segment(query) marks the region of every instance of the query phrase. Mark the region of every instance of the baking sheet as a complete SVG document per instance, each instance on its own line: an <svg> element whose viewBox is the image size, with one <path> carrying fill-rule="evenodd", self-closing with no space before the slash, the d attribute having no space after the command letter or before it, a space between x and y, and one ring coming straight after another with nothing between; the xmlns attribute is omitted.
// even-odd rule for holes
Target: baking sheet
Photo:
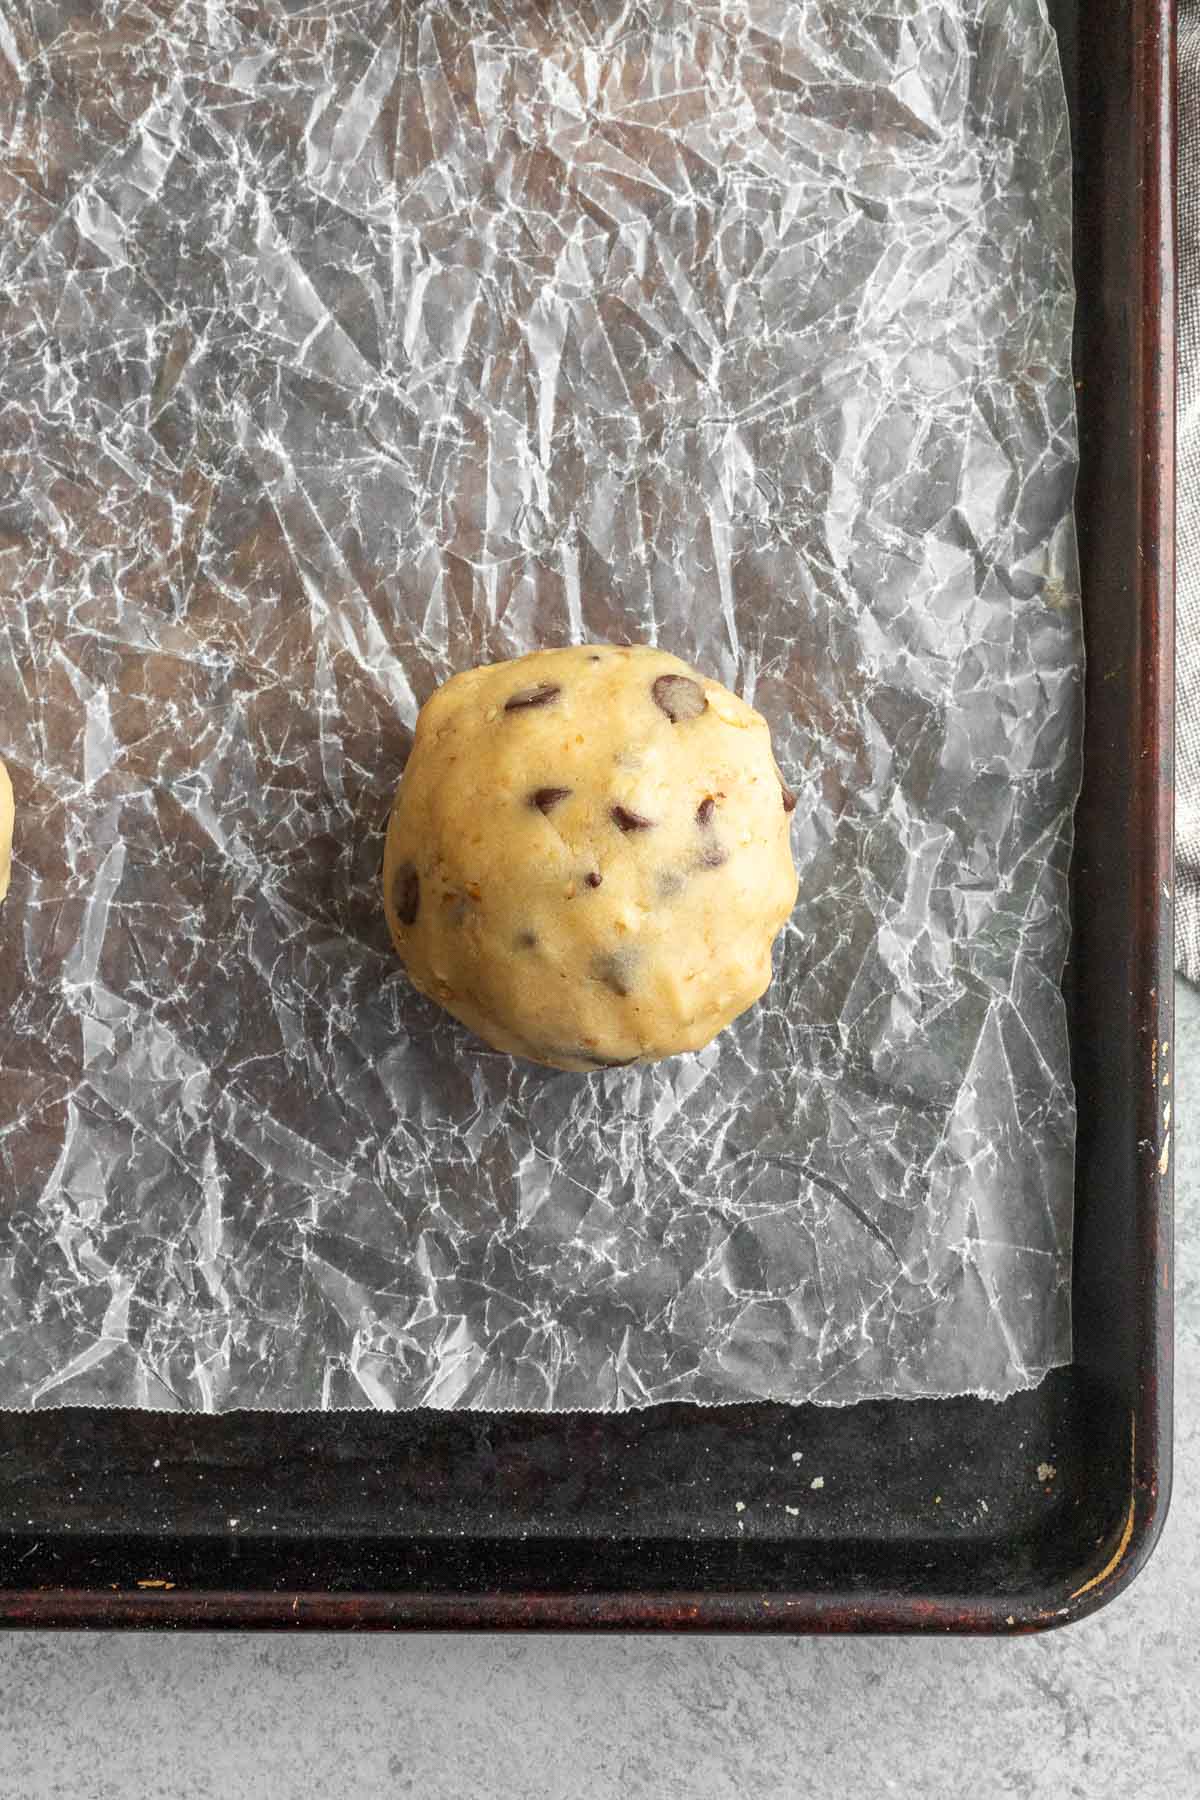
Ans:
<svg viewBox="0 0 1200 1800"><path fill-rule="evenodd" d="M12 893L0 917L0 1405L616 1407L652 1402L1014 1392L1068 1357L1073 1109L1061 995L1070 817L1079 775L1081 640L1074 545L1069 143L1055 46L1040 3L796 4L782 5L26 8L4 28L0 278L0 737L20 806ZM797 806L801 894L766 1001L699 1057L582 1079L490 1053L410 991L389 950L376 891L384 818L419 702L454 668L580 637L662 642L736 687L768 715Z"/></svg>

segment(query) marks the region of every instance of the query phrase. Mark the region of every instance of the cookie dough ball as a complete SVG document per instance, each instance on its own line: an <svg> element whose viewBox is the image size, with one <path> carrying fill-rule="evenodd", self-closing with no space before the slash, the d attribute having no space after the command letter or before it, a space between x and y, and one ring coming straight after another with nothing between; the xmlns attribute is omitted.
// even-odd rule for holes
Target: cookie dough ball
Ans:
<svg viewBox="0 0 1200 1800"><path fill-rule="evenodd" d="M796 901L797 879L789 844L789 816L796 802L778 774L765 719L735 695L669 654L650 648L581 647L539 653L455 676L430 698L418 720L412 752L394 803L385 850L384 887L388 924L413 982L494 1047L553 1066L581 1071L661 1058L700 1048L761 995L770 981L772 943Z"/></svg>
<svg viewBox="0 0 1200 1800"><path fill-rule="evenodd" d="M9 888L11 869L11 849L14 819L14 803L11 782L4 762L0 759L0 903L6 896Z"/></svg>

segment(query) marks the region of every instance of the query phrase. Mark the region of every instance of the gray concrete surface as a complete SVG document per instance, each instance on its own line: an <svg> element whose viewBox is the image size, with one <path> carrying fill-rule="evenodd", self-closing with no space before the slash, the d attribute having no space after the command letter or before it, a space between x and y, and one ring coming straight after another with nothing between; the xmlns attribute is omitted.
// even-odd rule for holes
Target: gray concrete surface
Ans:
<svg viewBox="0 0 1200 1800"><path fill-rule="evenodd" d="M980 1795L1120 1800L1144 1791L1158 1800L1192 1800L1200 1757L1200 1244L1194 1199L1200 1174L1200 1129L1190 1123L1200 1083L1200 994L1180 989L1176 1038L1180 1131L1178 1171L1178 1416L1175 1497L1158 1554L1130 1592L1094 1618L1068 1630L1021 1642L344 1639L10 1636L0 1640L0 1795L5 1800L339 1800L360 1796L430 1800L674 1800L765 1800L814 1794L833 1800L889 1795L956 1800L968 1779Z"/></svg>

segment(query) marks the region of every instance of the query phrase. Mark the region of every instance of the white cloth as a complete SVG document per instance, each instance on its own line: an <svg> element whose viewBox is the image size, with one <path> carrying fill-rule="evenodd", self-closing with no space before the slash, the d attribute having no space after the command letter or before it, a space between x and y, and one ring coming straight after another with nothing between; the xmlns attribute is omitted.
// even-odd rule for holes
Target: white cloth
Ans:
<svg viewBox="0 0 1200 1800"><path fill-rule="evenodd" d="M1179 15L1179 237L1180 269L1177 512L1177 731L1176 830L1177 872L1176 957L1180 970L1193 980L1200 980L1200 0L1181 0Z"/></svg>

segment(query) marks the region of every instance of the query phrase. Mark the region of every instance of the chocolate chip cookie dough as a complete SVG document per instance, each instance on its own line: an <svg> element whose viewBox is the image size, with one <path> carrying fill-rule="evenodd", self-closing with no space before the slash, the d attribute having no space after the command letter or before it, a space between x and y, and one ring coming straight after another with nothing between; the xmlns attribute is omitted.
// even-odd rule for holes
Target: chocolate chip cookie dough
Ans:
<svg viewBox="0 0 1200 1800"><path fill-rule="evenodd" d="M11 782L4 762L0 759L0 903L6 896L9 888L11 869L11 849L14 819L14 803Z"/></svg>
<svg viewBox="0 0 1200 1800"><path fill-rule="evenodd" d="M385 907L392 934L413 982L495 1048L561 1068L587 1072L699 1049L762 994L771 978L771 945L795 902L797 879L789 844L789 816L796 803L775 765L766 721L745 702L669 654L652 648L584 647L539 653L460 674L434 693L423 709L389 823L384 864Z"/></svg>

